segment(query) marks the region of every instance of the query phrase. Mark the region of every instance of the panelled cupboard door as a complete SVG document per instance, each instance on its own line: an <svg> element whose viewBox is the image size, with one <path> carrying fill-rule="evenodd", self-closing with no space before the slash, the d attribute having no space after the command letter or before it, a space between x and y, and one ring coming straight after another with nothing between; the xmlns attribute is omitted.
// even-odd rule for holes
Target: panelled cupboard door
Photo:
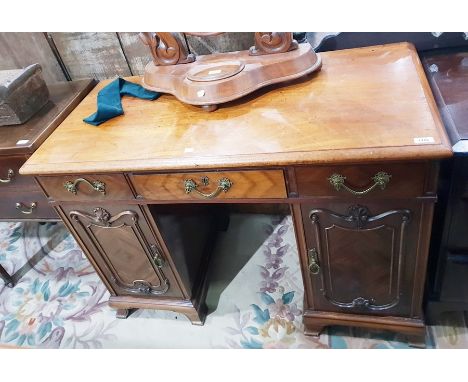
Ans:
<svg viewBox="0 0 468 382"><path fill-rule="evenodd" d="M180 289L169 265L140 208L135 205L124 205L99 207L79 206L67 206L63 210L83 241L87 251L114 290L115 295L121 295L144 297L183 297Z"/></svg>
<svg viewBox="0 0 468 382"><path fill-rule="evenodd" d="M340 202L305 204L301 206L307 245L307 272L305 276L306 286L309 290L308 305L318 311L326 311L361 314L406 316L410 315L419 224L421 209L417 202L399 201L394 203L388 201L377 203L365 203L360 204Z"/></svg>

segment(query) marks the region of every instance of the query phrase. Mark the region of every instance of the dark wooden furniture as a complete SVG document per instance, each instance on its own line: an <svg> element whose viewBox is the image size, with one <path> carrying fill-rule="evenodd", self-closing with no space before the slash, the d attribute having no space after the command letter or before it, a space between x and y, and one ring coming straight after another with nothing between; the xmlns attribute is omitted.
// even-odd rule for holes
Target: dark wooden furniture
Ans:
<svg viewBox="0 0 468 382"><path fill-rule="evenodd" d="M366 46L403 42L408 42L413 44L418 52L427 51L444 48L450 48L466 46L466 38L464 33L460 32L446 32L442 33L424 32L341 32L325 36L315 49L318 52L332 51L337 50L355 48Z"/></svg>
<svg viewBox="0 0 468 382"><path fill-rule="evenodd" d="M68 115L97 83L93 80L80 80L80 81L57 83L48 86L50 94L49 102L27 122L20 125L4 126L0 127L0 221L55 221L60 220L53 208L48 203L41 190L32 176L20 175L19 170L24 163L39 146ZM13 286L14 282L11 277L0 264L0 276L8 286Z"/></svg>
<svg viewBox="0 0 468 382"><path fill-rule="evenodd" d="M431 271L429 279L427 314L431 321L435 321L442 311L468 310L468 44L463 48L429 52L422 55L422 61L454 151L454 158L444 162L442 168L439 187L440 200L437 205L433 239L431 247Z"/></svg>
<svg viewBox="0 0 468 382"><path fill-rule="evenodd" d="M400 331L421 345L425 332L422 303L439 160L453 154L416 51L409 43L324 53L322 71L225 105L213 113L205 113L195 107L181 103L170 95L164 95L154 102L123 98L125 114L95 128L84 124L82 118L94 112L98 85L21 168L21 173L36 176L46 195L85 252L111 293L110 303L123 318L132 308L150 308L174 310L185 314L196 324L204 321L204 285L207 256L220 220L216 218L224 207L235 204L251 205L282 204L290 207L294 223L305 291L304 322L307 333L317 335L326 325L351 325Z"/></svg>

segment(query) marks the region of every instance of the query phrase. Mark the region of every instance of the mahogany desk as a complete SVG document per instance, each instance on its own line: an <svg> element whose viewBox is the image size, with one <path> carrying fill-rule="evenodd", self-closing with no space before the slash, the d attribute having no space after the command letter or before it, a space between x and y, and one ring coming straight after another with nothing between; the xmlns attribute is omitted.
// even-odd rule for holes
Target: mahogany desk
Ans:
<svg viewBox="0 0 468 382"><path fill-rule="evenodd" d="M45 193L86 254L111 293L110 305L118 309L118 316L126 317L132 308L168 309L186 314L194 324L203 324L206 258L219 225L216 218L228 205L279 204L288 205L293 216L305 291L304 322L308 334L318 335L326 325L350 325L394 330L408 335L412 341L423 342L425 329L422 311L422 302L439 159L451 156L452 152L425 75L413 46L406 44L390 45L322 53L323 67L320 72L282 86L270 87L209 113L177 101L173 96L164 95L154 102L123 98L125 114L98 127L85 124L81 120L96 110L96 93L105 83L96 87L21 168L21 173L36 176Z"/></svg>

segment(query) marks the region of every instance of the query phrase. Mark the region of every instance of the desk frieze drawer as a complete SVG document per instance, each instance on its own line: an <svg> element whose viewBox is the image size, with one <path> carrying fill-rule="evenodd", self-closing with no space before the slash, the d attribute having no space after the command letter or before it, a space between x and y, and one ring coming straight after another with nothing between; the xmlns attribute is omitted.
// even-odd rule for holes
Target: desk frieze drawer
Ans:
<svg viewBox="0 0 468 382"><path fill-rule="evenodd" d="M84 175L39 177L38 180L48 196L55 200L62 201L88 201L111 200L123 200L134 199L134 196L124 176L119 174L111 175Z"/></svg>
<svg viewBox="0 0 468 382"><path fill-rule="evenodd" d="M38 220L59 219L55 211L49 204L46 198L41 191L27 191L23 192L13 191L0 192L0 219L5 220Z"/></svg>
<svg viewBox="0 0 468 382"><path fill-rule="evenodd" d="M421 163L407 163L403 164L384 164L332 166L296 167L295 172L299 196L314 196L359 197L363 196L370 197L413 197L422 196L426 192L424 188L427 171L427 164Z"/></svg>
<svg viewBox="0 0 468 382"><path fill-rule="evenodd" d="M287 198L283 170L251 170L246 171L203 172L161 174L150 174L132 175L131 180L136 191L142 198L153 200L195 200L228 199Z"/></svg>

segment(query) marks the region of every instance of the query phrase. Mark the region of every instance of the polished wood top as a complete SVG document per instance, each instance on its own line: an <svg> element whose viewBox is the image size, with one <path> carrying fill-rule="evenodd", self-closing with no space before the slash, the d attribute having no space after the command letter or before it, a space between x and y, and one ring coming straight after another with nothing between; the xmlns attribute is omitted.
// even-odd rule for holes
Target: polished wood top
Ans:
<svg viewBox="0 0 468 382"><path fill-rule="evenodd" d="M224 105L212 113L182 103L170 95L164 95L154 102L127 97L123 98L124 114L97 127L85 124L82 119L95 111L97 91L107 83L99 84L42 145L20 170L24 174L97 173L103 172L169 170L263 166L301 164L370 162L390 160L436 159L450 156L452 152L431 92L418 57L412 45L404 43L322 53L323 67L321 71L283 86L268 87L244 98ZM132 77L131 81L139 81L139 77Z"/></svg>
<svg viewBox="0 0 468 382"><path fill-rule="evenodd" d="M422 59L428 77L437 103L455 152L466 154L468 151L468 46L463 48L425 53Z"/></svg>
<svg viewBox="0 0 468 382"><path fill-rule="evenodd" d="M62 122L69 113L89 92L95 85L97 81L90 79L48 84L49 94L49 100L46 105L39 110L31 119L21 125L0 126L0 155L25 154L29 154L35 151L58 125Z"/></svg>

